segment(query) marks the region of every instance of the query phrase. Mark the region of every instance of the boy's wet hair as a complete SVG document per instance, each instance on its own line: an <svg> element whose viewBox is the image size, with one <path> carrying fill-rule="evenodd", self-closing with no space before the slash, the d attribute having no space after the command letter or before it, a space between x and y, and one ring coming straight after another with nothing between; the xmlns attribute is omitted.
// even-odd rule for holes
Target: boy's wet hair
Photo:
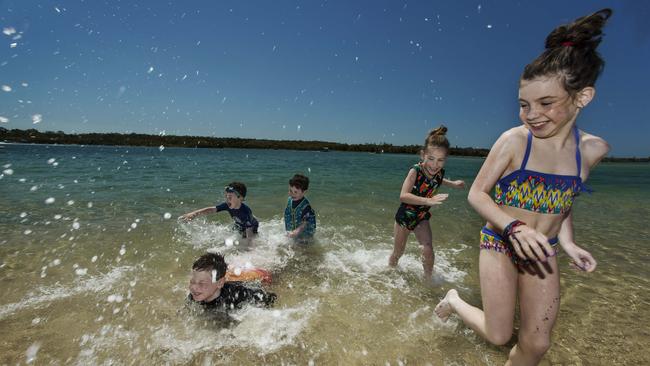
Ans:
<svg viewBox="0 0 650 366"><path fill-rule="evenodd" d="M229 183L225 188L226 193L227 192L229 191L233 191L239 195L240 197L244 198L246 197L247 189L245 184L237 181Z"/></svg>
<svg viewBox="0 0 650 366"><path fill-rule="evenodd" d="M309 179L308 177L301 174L295 174L289 181L289 185L295 187L304 191L308 190L309 184Z"/></svg>
<svg viewBox="0 0 650 366"><path fill-rule="evenodd" d="M450 147L450 143L446 137L447 127L441 124L440 126L436 128L431 130L428 134L424 144L423 149L424 150L429 147L444 148L449 152Z"/></svg>
<svg viewBox="0 0 650 366"><path fill-rule="evenodd" d="M192 270L197 271L209 271L216 270L216 280L218 280L225 276L227 268L227 265L223 256L219 253L206 253L201 256L194 262L192 266Z"/></svg>
<svg viewBox="0 0 650 366"><path fill-rule="evenodd" d="M597 79L604 68L604 61L596 50L602 39L602 29L612 13L611 9L606 8L589 15L576 19L574 22L557 27L547 36L543 53L532 62L526 66L521 77L522 80L532 80L538 77L551 76L559 76L565 90L572 96L586 87L593 87Z"/></svg>

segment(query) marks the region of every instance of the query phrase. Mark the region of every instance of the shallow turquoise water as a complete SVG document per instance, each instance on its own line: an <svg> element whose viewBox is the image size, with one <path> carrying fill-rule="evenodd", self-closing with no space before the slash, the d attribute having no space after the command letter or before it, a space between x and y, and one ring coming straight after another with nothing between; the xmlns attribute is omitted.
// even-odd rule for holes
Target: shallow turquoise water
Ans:
<svg viewBox="0 0 650 366"><path fill-rule="evenodd" d="M418 246L412 237L397 272L385 268L392 245L392 226L402 180L417 156L359 153L216 149L0 145L0 163L4 172L0 181L0 329L0 364L23 362L32 356L42 363L80 364L114 362L119 364L166 363L373 364L503 364L508 348L490 346L453 318L447 325L438 322L432 308L449 287L456 287L473 303L479 305L477 237L483 222L465 201L467 191L448 190L449 200L432 210L437 287L422 286ZM569 270L567 257L561 257L562 306L551 349L543 362L557 364L648 364L650 359L643 349L650 340L646 324L650 323L649 266L650 166L646 164L600 164L587 183L597 192L579 197L574 209L577 242L591 251L598 261L598 271L589 275ZM240 322L231 328L216 328L181 311L192 259L209 249L225 252L228 262L266 267L274 272L273 290L280 298L274 309L247 308L235 314ZM174 219L192 209L209 206L221 200L223 187L234 179L248 184L247 202L261 223L259 240L251 248L227 247L224 240L233 236L227 214L214 215L184 225ZM289 177L301 171L312 179L308 195L319 216L317 243L309 247L294 246L285 239L282 218ZM449 178L466 180L469 185L481 165L482 159L451 157L446 167Z"/></svg>

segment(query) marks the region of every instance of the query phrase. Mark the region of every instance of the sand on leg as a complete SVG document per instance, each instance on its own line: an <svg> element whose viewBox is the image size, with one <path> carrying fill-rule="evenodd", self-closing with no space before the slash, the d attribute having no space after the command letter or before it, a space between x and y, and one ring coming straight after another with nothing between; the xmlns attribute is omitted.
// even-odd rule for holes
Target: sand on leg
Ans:
<svg viewBox="0 0 650 366"><path fill-rule="evenodd" d="M520 274L518 279L520 312L521 323L517 343L510 352L508 361L505 365L537 365L551 345L551 332L559 313L560 299L560 284L556 256L548 259L548 266L537 266L544 276L532 275L527 270Z"/></svg>

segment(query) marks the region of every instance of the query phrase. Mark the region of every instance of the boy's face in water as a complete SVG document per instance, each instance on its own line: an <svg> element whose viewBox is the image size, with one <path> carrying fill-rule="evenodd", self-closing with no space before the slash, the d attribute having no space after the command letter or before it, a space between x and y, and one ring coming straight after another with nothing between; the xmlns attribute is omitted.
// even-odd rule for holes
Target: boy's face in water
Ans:
<svg viewBox="0 0 650 366"><path fill-rule="evenodd" d="M225 277L220 278L216 282L212 282L212 271L202 271L192 270L192 276L189 283L189 290L194 301L210 301L217 297L217 293L223 286L225 282Z"/></svg>
<svg viewBox="0 0 650 366"><path fill-rule="evenodd" d="M291 197L293 201L297 201L301 199L305 196L305 191L297 187L289 185L289 189L288 193L290 197Z"/></svg>
<svg viewBox="0 0 650 366"><path fill-rule="evenodd" d="M242 197L237 194L238 193L232 192L225 192L225 199L227 204L229 208L233 209L237 209L240 208L243 201Z"/></svg>

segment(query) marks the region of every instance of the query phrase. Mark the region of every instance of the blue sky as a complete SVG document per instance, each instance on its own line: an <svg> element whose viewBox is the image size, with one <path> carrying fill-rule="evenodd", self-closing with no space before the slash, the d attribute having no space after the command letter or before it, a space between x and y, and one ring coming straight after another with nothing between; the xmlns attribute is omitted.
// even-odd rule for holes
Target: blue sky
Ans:
<svg viewBox="0 0 650 366"><path fill-rule="evenodd" d="M0 2L0 86L0 127L70 132L127 132L281 139L320 140L354 143L420 144L429 129L443 123L448 126L451 145L489 147L502 131L518 124L517 82L524 65L541 53L545 37L555 26L607 6L614 10L599 50L608 64L597 85L597 98L578 119L579 127L609 140L614 156L650 156L650 112L647 87L650 81L650 5L644 1L429 1L186 1L4 0Z"/></svg>

